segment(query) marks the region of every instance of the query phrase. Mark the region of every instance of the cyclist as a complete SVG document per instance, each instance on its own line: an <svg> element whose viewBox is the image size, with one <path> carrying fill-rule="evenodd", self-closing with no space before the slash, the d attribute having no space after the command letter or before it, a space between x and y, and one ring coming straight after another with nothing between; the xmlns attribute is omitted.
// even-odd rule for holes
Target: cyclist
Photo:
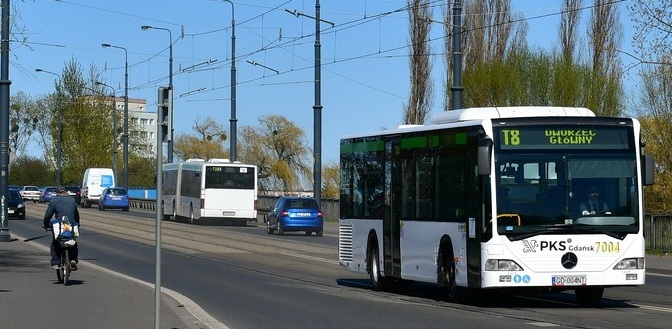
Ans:
<svg viewBox="0 0 672 329"><path fill-rule="evenodd" d="M53 217L60 218L66 216L70 221L74 221L72 225L79 225L80 218L75 199L69 195L67 190L62 186L57 186L57 194L50 202L43 219L43 224L45 228L49 228L50 221ZM51 269L59 269L61 260L60 261L61 249L60 244L52 234L53 239L51 245L50 251L51 253ZM76 244L71 248L69 249L72 269L73 271L77 269L76 265L78 261L78 244Z"/></svg>

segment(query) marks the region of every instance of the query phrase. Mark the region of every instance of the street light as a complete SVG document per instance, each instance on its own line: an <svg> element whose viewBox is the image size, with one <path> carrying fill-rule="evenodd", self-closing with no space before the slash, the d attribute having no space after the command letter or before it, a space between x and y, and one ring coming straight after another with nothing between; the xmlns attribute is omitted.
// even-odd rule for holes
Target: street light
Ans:
<svg viewBox="0 0 672 329"><path fill-rule="evenodd" d="M173 47L172 33L170 29L145 25L140 27L144 31L148 29L152 29L168 31L170 40L169 47L169 89L173 91ZM171 92L170 106L169 115L169 125L168 129L170 133L166 140L167 146L167 162L172 164L173 160L173 101L172 97L173 93Z"/></svg>
<svg viewBox="0 0 672 329"><path fill-rule="evenodd" d="M60 91L56 94L57 118L58 121L57 126L57 186L61 186L62 180L62 169L61 165L62 157L62 113L60 97ZM56 73L44 70L38 68L34 71L41 72L51 74L57 76L59 80L59 85L61 79L60 75Z"/></svg>
<svg viewBox="0 0 672 329"><path fill-rule="evenodd" d="M118 179L117 173L118 163L118 153L117 130L117 126L116 103L116 89L111 86L101 82L96 81L94 85L100 86L104 86L112 89L111 100L112 98L112 106L113 128L113 171L115 179Z"/></svg>
<svg viewBox="0 0 672 329"><path fill-rule="evenodd" d="M232 45L231 47L232 51L231 78L231 107L230 130L230 159L232 162L237 160L237 130L236 107L236 68L235 45L235 14L234 5L232 1L228 0L222 0L231 4L232 10L232 21L231 25L232 31L232 35L231 39Z"/></svg>
<svg viewBox="0 0 672 329"><path fill-rule="evenodd" d="M329 24L333 27L335 24L320 18L320 7L319 0L316 0L316 16L314 17L295 11L285 10L296 17L303 16L314 19L316 23L315 31L314 58L315 62L314 73L315 78L314 85L314 93L315 103L313 107L314 111L314 157L313 182L314 196L317 201L321 203L321 162L322 118L321 91L321 55L320 32L320 22L324 22Z"/></svg>
<svg viewBox="0 0 672 329"><path fill-rule="evenodd" d="M124 188L128 189L128 151L129 147L128 132L128 52L126 48L118 46L107 44L100 45L104 48L110 47L124 50L125 54L125 85L124 102L123 125L123 163L124 167L123 184Z"/></svg>

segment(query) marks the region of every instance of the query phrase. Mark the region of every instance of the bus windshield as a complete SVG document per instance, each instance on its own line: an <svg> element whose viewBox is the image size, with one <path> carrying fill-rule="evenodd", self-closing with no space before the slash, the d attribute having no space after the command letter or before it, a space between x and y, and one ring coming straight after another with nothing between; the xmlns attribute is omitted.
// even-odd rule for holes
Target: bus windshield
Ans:
<svg viewBox="0 0 672 329"><path fill-rule="evenodd" d="M496 231L512 240L524 239L539 234L584 234L605 233L621 239L628 234L638 232L639 223L638 212L639 189L637 180L636 161L634 154L618 152L609 153L601 152L592 154L578 152L574 154L533 153L519 154L499 153L496 159Z"/></svg>

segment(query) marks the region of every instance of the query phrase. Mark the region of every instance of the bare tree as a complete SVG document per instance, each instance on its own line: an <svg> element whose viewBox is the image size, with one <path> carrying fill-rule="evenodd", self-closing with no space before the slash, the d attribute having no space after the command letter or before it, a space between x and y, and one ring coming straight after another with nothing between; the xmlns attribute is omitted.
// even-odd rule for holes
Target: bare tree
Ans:
<svg viewBox="0 0 672 329"><path fill-rule="evenodd" d="M511 51L521 51L527 48L526 38L528 25L523 19L522 14L511 12L511 0L457 0L444 9L444 31L447 36L452 36L452 7L459 5L463 8L462 31L461 35L462 61L462 69L467 67L472 68L486 62L503 61ZM453 83L451 73L454 69L452 56L453 52L452 37L447 37L445 42L446 54L445 59L447 70L446 98L444 96L444 110L449 109L450 105L448 101L448 91ZM465 88L465 94L471 92Z"/></svg>
<svg viewBox="0 0 672 329"><path fill-rule="evenodd" d="M224 148L223 144L227 139L227 135L222 126L211 117L207 117L204 119L196 118L192 127L195 134L182 134L177 136L174 145L174 151L177 156L182 159L197 158L207 159L218 158L228 158L228 153Z"/></svg>
<svg viewBox="0 0 672 329"><path fill-rule="evenodd" d="M577 54L576 53L576 49L578 41L578 27L580 20L580 9L582 6L582 0L564 0L561 16L560 29L559 34L561 50L560 51L562 59L567 63L571 63Z"/></svg>
<svg viewBox="0 0 672 329"><path fill-rule="evenodd" d="M618 49L622 41L623 33L619 18L618 8L611 0L595 0L588 29L588 37L592 66L592 80L589 86L589 90L587 106L599 115L610 116L620 115L623 107L623 93L621 79L622 75L620 59L618 55Z"/></svg>
<svg viewBox="0 0 672 329"><path fill-rule="evenodd" d="M670 38L672 35L672 0L632 0L630 6L628 6L631 17L636 26L633 38L633 44L637 47L636 51L642 60L648 62L656 62L668 57L672 52L672 43ZM668 58L665 62L671 64Z"/></svg>
<svg viewBox="0 0 672 329"><path fill-rule="evenodd" d="M405 107L403 117L403 124L424 124L431 108L431 103L433 91L433 85L431 82L431 72L430 51L429 36L431 20L431 15L429 7L429 0L409 0L409 21L412 49L410 60L411 71L410 82L411 87L409 103Z"/></svg>

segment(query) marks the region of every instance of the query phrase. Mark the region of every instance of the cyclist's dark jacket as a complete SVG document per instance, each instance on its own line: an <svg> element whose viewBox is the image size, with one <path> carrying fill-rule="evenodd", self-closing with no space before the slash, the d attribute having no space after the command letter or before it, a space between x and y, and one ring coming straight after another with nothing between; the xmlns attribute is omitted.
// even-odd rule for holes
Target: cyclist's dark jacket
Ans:
<svg viewBox="0 0 672 329"><path fill-rule="evenodd" d="M76 201L73 197L68 195L58 194L51 201L45 213L43 221L44 227L49 227L49 222L54 216L59 219L63 216L67 216L70 221L75 223L79 226L80 219Z"/></svg>

